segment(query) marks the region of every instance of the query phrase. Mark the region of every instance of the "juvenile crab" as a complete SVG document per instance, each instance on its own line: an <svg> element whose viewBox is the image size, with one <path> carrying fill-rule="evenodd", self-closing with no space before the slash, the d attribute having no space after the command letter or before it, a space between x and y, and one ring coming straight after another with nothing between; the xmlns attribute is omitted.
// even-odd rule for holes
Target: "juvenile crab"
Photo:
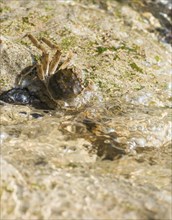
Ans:
<svg viewBox="0 0 172 220"><path fill-rule="evenodd" d="M29 34L27 35L32 42L36 47L42 51L42 55L40 59L36 64L36 72L37 76L44 84L51 99L55 101L61 99L67 99L72 98L76 96L81 93L84 88L81 77L81 72L80 70L73 67L69 66L71 58L72 58L72 54L70 51L67 55L64 62L62 64L61 61L61 52L58 46L47 39L42 37L42 41L48 45L51 49L56 49L56 52L53 57L50 61L50 56L47 52L46 50L41 43L39 43L37 39L30 34Z"/></svg>

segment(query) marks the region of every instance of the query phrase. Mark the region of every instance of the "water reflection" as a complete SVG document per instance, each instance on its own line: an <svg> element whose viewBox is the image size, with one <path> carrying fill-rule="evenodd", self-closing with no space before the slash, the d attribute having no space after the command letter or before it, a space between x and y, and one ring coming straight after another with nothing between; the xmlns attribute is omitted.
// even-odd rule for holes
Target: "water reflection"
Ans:
<svg viewBox="0 0 172 220"><path fill-rule="evenodd" d="M62 140L73 140L74 142L81 138L89 143L89 148L87 144L85 147L89 154L96 154L98 159L105 160L105 159L112 160L119 158L127 154L140 152L136 149L145 148L159 148L166 143L170 141L172 134L170 116L170 110L163 108L153 108L142 106L136 106L123 103L122 107L116 104L111 103L101 104L100 105L85 107L77 110L69 108L58 111L50 111L46 112L43 110L36 110L27 106L17 106L5 105L0 107L3 113L3 117L1 118L2 128L1 136L4 137L2 141L8 142L14 136L19 138L21 143L24 133L29 133L29 138L31 139L38 138L42 136L45 143L56 142L56 137L57 133L53 130L59 130ZM60 143L56 143L56 145L60 145ZM15 123L15 130L13 126ZM21 123L23 124L21 129Z"/></svg>
<svg viewBox="0 0 172 220"><path fill-rule="evenodd" d="M2 127L1 131L2 141L9 145L14 137L21 143L25 143L26 136L28 136L28 142L34 142L38 140L43 143L52 144L56 147L62 148L63 142L71 141L76 150L78 146L78 140L82 140L89 144L81 144L85 151L90 155L96 155L97 159L104 160L112 160L120 158L124 155L132 153L139 153L140 149L159 148L171 140L172 132L171 128L172 124L171 119L171 112L169 108L161 108L142 106L136 106L131 104L123 103L122 106L111 103L90 106L79 109L66 109L55 111L36 110L28 106L22 106L2 105L1 109L3 113L1 120Z"/></svg>

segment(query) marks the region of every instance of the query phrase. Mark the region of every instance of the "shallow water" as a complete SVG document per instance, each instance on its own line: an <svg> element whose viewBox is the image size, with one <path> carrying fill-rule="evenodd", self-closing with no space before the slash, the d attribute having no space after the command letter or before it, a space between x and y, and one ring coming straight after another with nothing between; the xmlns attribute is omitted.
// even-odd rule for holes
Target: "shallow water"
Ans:
<svg viewBox="0 0 172 220"><path fill-rule="evenodd" d="M103 103L94 105L86 106L78 110L70 108L65 110L37 110L28 106L18 106L7 104L1 105L1 112L3 112L1 119L1 142L10 148L10 143L24 142L27 138L27 145L34 141L38 141L44 144L51 145L63 151L70 152L70 147L65 147L65 142L70 140L75 145L76 145L72 151L77 151L78 140L84 145L82 150L89 151L103 159L113 159L117 156L122 156L123 154L134 153L150 148L158 148L170 142L172 134L171 109L163 107L159 108L160 107L137 106L132 104L122 103L121 106L111 102L105 104ZM78 157L80 153L78 150Z"/></svg>
<svg viewBox="0 0 172 220"><path fill-rule="evenodd" d="M9 209L15 210L15 215L17 218L48 219L52 218L59 219L62 217L67 219L76 218L86 219L91 218L106 218L113 219L114 215L119 219L141 219L146 219L150 218L157 219L169 219L171 199L169 195L170 190L171 164L171 111L167 108L153 108L142 106L127 105L123 103L122 106L117 106L116 103L108 103L99 105L86 107L80 110L53 111L37 110L29 106L1 105L1 112L3 112L1 119L1 151L2 157L1 164L1 168L6 170L2 176L2 185L4 189L2 199L4 201L9 200L13 194L15 199L11 199L7 207L2 206L2 219L8 215L8 219L13 219L14 214L11 215ZM91 208L90 214L86 210Z"/></svg>

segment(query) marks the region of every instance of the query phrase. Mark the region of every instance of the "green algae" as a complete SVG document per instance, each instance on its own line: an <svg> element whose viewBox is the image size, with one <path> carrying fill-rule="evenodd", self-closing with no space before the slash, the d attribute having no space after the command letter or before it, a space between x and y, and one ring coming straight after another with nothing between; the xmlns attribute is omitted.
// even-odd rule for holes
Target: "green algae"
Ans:
<svg viewBox="0 0 172 220"><path fill-rule="evenodd" d="M98 48L97 46L97 52L98 54L102 54L104 52L108 50L108 48L99 46Z"/></svg>
<svg viewBox="0 0 172 220"><path fill-rule="evenodd" d="M5 86L6 82L7 83L4 79L0 79L0 86Z"/></svg>
<svg viewBox="0 0 172 220"><path fill-rule="evenodd" d="M161 58L157 55L156 54L155 59L158 63L159 62L161 61Z"/></svg>
<svg viewBox="0 0 172 220"><path fill-rule="evenodd" d="M77 38L74 36L67 36L63 38L62 37L61 45L62 49L67 50L71 48L72 48L77 45Z"/></svg>
<svg viewBox="0 0 172 220"><path fill-rule="evenodd" d="M0 7L0 13L4 13L12 11L11 10L11 8L7 6L3 6L5 7Z"/></svg>
<svg viewBox="0 0 172 220"><path fill-rule="evenodd" d="M141 73L143 73L143 69L138 66L135 62L133 62L129 64L131 65L130 66L132 69Z"/></svg>

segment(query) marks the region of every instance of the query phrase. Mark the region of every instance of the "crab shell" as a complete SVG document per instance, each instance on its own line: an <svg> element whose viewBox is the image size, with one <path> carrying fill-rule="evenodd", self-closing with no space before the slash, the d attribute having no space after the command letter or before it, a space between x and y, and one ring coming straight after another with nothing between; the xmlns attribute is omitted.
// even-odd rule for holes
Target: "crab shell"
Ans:
<svg viewBox="0 0 172 220"><path fill-rule="evenodd" d="M40 100L44 101L45 93L54 103L54 101L63 100L67 101L68 100L74 98L80 94L84 89L84 86L81 75L81 70L75 67L71 67L63 69L57 69L55 73L54 74L47 77L44 81L39 78L37 74L37 70L35 66L30 66L26 68L25 68L16 80L16 88L25 89L27 89L31 94L35 95L40 98ZM29 75L25 73L30 72Z"/></svg>
<svg viewBox="0 0 172 220"><path fill-rule="evenodd" d="M80 70L77 70L73 68L65 68L67 69L62 69L58 70L51 76L49 78L46 83L47 91L48 89L49 94L53 100L65 99L65 100L76 97L78 95L83 91L84 87L81 77L81 73Z"/></svg>

